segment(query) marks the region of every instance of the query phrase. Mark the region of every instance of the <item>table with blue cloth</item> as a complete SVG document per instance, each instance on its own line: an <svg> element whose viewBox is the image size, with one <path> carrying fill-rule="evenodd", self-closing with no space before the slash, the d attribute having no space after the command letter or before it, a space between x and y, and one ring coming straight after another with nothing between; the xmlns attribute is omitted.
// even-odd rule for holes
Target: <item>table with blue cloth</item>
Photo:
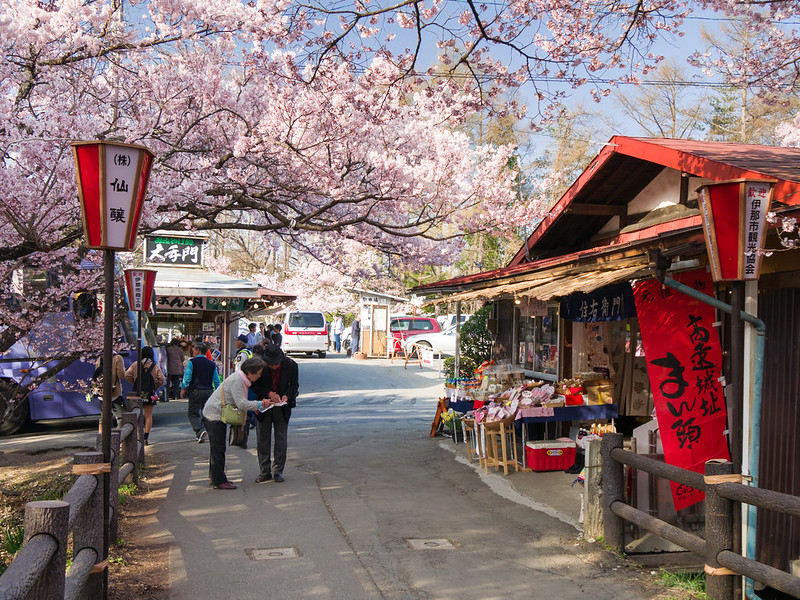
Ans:
<svg viewBox="0 0 800 600"><path fill-rule="evenodd" d="M618 406L614 404L601 404L597 405L581 405L557 407L552 408L553 414L545 416L520 416L514 424L521 427L521 437L523 445L523 467L527 462L524 448L528 435L528 424L533 423L561 422L572 421L585 421L605 419L613 419L618 417ZM457 412L464 413L474 409L476 402L468 399L468 401L450 401L450 408Z"/></svg>
<svg viewBox="0 0 800 600"><path fill-rule="evenodd" d="M582 405L558 407L552 407L553 414L546 416L521 416L515 421L521 425L521 435L523 446L523 467L527 468L527 456L524 448L528 438L528 423L540 423L574 421L584 421L606 419L613 419L618 417L618 408L616 404L600 404L598 405Z"/></svg>

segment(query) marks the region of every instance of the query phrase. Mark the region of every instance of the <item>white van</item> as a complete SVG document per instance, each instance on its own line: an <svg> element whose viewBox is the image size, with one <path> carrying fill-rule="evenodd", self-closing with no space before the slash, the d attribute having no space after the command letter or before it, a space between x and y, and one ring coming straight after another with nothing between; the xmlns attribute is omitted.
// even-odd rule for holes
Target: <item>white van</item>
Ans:
<svg viewBox="0 0 800 600"><path fill-rule="evenodd" d="M282 337L281 347L286 354L303 352L310 356L316 352L320 358L325 358L328 345L328 327L323 313L318 311L289 311L284 314L281 333Z"/></svg>

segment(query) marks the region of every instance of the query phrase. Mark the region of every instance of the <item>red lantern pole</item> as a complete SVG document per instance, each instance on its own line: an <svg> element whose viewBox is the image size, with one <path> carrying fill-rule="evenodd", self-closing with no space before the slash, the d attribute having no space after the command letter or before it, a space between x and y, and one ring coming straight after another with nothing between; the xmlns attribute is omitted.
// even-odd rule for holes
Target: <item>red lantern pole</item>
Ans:
<svg viewBox="0 0 800 600"><path fill-rule="evenodd" d="M104 250L104 303L103 368L103 397L101 407L101 448L104 463L111 464L111 425L113 341L115 298L114 287L115 251L129 251L134 248L152 162L154 155L144 147L126 144L103 142L79 142L72 144L81 209L87 248ZM103 561L108 559L110 524L110 475L106 471L103 481L103 522L104 528ZM108 567L103 572L103 597L107 598L108 584Z"/></svg>

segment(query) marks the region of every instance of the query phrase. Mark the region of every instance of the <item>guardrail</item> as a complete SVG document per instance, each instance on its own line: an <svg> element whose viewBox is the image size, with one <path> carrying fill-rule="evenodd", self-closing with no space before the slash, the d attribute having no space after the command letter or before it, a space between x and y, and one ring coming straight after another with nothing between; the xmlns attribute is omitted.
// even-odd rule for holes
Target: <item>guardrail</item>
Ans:
<svg viewBox="0 0 800 600"><path fill-rule="evenodd" d="M118 485L130 476L135 484L139 481L139 465L144 463L144 418L140 399L129 400L133 410L123 414L121 427L111 431L112 455L110 465L103 464L103 452L83 452L74 454L73 473L77 478L61 501L37 501L26 503L24 521L24 544L12 562L0 578L0 600L95 600L106 597L108 557L104 556L103 515L103 477L107 472L110 478L109 509L109 539L116 540L118 528ZM73 551L72 565L66 571L66 552L70 530L72 531ZM100 449L101 437L98 433L96 447Z"/></svg>
<svg viewBox="0 0 800 600"><path fill-rule="evenodd" d="M604 434L602 442L602 480L604 527L604 542L620 553L624 548L624 522L628 521L705 558L706 592L710 600L733 600L733 576L744 576L800 599L800 579L784 571L745 557L732 551L734 503L743 503L794 516L800 516L800 498L768 490L750 487L737 482L741 477L733 474L733 466L731 462L711 461L706 463L705 475L666 464L622 449L622 434ZM666 479L705 492L706 539L678 528L649 514L627 505L624 500L624 464Z"/></svg>

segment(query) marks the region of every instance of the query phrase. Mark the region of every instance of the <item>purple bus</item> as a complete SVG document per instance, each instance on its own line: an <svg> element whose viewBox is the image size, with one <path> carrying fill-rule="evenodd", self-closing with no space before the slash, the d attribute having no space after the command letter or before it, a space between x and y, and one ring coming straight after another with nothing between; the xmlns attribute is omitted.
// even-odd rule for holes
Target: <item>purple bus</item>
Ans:
<svg viewBox="0 0 800 600"><path fill-rule="evenodd" d="M0 356L0 435L12 434L31 421L101 415L101 400L88 392L98 356L80 355L75 357L54 332L59 332L71 327L79 314L77 307L70 301L70 309L48 314L34 331L19 340ZM120 323L117 339L122 337L130 349L121 353L126 368L136 360L137 335L135 314L127 310ZM148 326L143 325L142 345L153 345L159 363L165 373L166 352L156 345L154 335ZM33 387L30 382L58 368L60 364L66 365ZM123 393L128 394L132 386L123 380ZM98 336L102 336L102 320L97 325ZM142 322L147 323L145 314Z"/></svg>

